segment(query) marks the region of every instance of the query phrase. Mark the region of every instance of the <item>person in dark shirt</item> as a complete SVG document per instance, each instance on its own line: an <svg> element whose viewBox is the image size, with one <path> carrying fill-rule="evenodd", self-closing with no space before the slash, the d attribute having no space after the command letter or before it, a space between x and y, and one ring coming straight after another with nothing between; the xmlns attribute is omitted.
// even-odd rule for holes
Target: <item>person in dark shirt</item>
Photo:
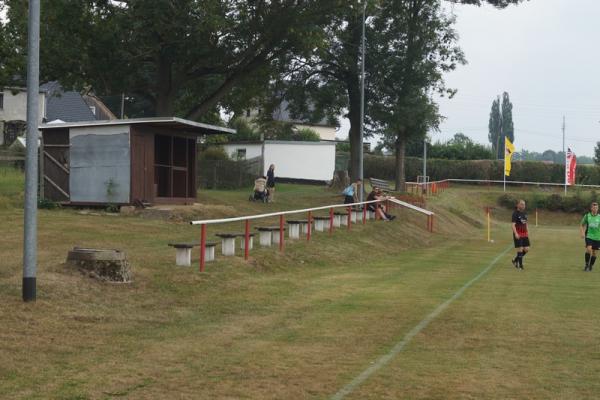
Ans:
<svg viewBox="0 0 600 400"><path fill-rule="evenodd" d="M523 270L523 259L529 251L530 243L528 232L526 206L525 201L521 199L517 203L516 208L512 216L512 229L515 249L517 249L517 255L512 261L513 266L518 269Z"/></svg>
<svg viewBox="0 0 600 400"><path fill-rule="evenodd" d="M395 216L385 213L380 203L368 203L367 208L371 211L376 212L383 221L389 221L395 219ZM380 188L374 187L372 191L368 195L366 200L369 201L380 200L384 198L383 194Z"/></svg>
<svg viewBox="0 0 600 400"><path fill-rule="evenodd" d="M269 195L269 201L272 202L274 201L275 185L275 174L274 176L275 165L271 164L267 172L267 181L266 185Z"/></svg>

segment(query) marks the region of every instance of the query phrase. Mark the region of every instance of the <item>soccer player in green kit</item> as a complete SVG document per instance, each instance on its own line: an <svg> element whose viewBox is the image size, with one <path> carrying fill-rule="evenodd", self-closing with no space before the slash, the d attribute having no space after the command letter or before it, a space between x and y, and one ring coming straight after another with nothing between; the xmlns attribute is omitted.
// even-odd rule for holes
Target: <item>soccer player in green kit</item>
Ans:
<svg viewBox="0 0 600 400"><path fill-rule="evenodd" d="M581 237L585 239L586 244L585 263L585 267L584 271L591 271L596 260L596 251L600 249L600 216L598 213L599 209L597 201L591 204L590 211L582 218L580 229L581 233Z"/></svg>

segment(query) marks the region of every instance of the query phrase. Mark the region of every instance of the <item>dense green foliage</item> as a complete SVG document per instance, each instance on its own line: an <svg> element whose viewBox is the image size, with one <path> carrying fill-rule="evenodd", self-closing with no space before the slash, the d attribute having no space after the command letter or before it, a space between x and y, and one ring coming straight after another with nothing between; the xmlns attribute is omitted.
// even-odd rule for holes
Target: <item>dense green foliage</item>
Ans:
<svg viewBox="0 0 600 400"><path fill-rule="evenodd" d="M279 64L286 64L289 57L312 49L320 42L323 25L329 22L339 4L336 0L318 0L307 2L288 0L271 1L268 5L262 2L204 0L158 1L132 0L124 1L86 0L80 1L54 0L43 2L41 21L41 72L42 80L58 79L65 87L88 88L99 94L119 94L124 92L148 101L155 115L176 115L197 119L213 112L217 106L228 109L234 109L261 93L275 75ZM13 42L20 48L15 57L20 66L19 76L24 76L26 36L27 3L20 0L4 0L8 7L9 28L16 38Z"/></svg>
<svg viewBox="0 0 600 400"><path fill-rule="evenodd" d="M472 139L461 133L456 133L453 138L445 142L427 143L427 154L429 158L460 160L484 160L493 158L493 153L490 148L475 142ZM423 140L410 140L407 145L406 155L410 157L422 157L423 153Z"/></svg>
<svg viewBox="0 0 600 400"><path fill-rule="evenodd" d="M515 207L516 202L520 199L525 200L529 209L544 209L550 211L558 211L584 213L588 211L592 202L598 202L598 195L596 191L587 192L575 191L574 195L565 196L555 193L550 194L538 192L526 193L517 195L509 193L501 195L498 199L498 204L504 207L511 209Z"/></svg>

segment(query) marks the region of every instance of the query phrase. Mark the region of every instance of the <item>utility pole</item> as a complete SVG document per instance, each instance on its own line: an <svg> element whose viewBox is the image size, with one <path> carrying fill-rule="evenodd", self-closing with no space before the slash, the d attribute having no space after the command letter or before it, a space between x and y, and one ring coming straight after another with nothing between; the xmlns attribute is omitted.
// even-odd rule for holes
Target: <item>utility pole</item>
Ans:
<svg viewBox="0 0 600 400"><path fill-rule="evenodd" d="M563 144L562 149L563 147L564 160L565 172L564 176L565 182L564 187L564 191L565 197L567 194L567 156L565 150L565 128L566 130L565 116L563 116L562 132L563 136Z"/></svg>
<svg viewBox="0 0 600 400"><path fill-rule="evenodd" d="M359 177L362 182L359 199L361 203L364 199L364 148L363 144L364 138L364 125L365 103L365 53L365 33L367 0L363 0L362 28L361 59L361 95L360 116L361 120L360 125L360 137L359 160Z"/></svg>
<svg viewBox="0 0 600 400"><path fill-rule="evenodd" d="M121 106L120 119L124 119L124 109L125 95L123 91L121 98Z"/></svg>
<svg viewBox="0 0 600 400"><path fill-rule="evenodd" d="M428 179L426 178L427 176L427 137L425 137L424 139L423 162L423 175L426 182L427 184Z"/></svg>
<svg viewBox="0 0 600 400"><path fill-rule="evenodd" d="M26 171L24 217L24 244L23 267L22 297L25 302L36 300L37 241L38 166L39 106L39 52L40 20L40 0L29 0L27 75L27 122L26 145Z"/></svg>

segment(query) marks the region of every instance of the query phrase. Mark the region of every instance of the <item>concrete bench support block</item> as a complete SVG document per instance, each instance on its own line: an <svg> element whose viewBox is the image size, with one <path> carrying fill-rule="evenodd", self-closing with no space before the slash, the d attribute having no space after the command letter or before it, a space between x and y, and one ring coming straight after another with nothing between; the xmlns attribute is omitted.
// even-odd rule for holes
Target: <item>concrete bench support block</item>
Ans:
<svg viewBox="0 0 600 400"><path fill-rule="evenodd" d="M259 234L259 242L261 246L266 247L271 247L272 245L272 232L270 231L260 231Z"/></svg>
<svg viewBox="0 0 600 400"><path fill-rule="evenodd" d="M272 233L273 243L278 245L280 242L280 230L273 230Z"/></svg>
<svg viewBox="0 0 600 400"><path fill-rule="evenodd" d="M328 222L325 220L324 220L319 219L315 220L315 230L321 232L325 231L326 222Z"/></svg>
<svg viewBox="0 0 600 400"><path fill-rule="evenodd" d="M245 250L245 237L241 237L241 241L240 248L243 250ZM253 248L253 236L250 236L249 239L249 250L252 250Z"/></svg>
<svg viewBox="0 0 600 400"><path fill-rule="evenodd" d="M338 227L339 228L341 226L342 216L338 215L334 215L333 224L334 227Z"/></svg>
<svg viewBox="0 0 600 400"><path fill-rule="evenodd" d="M214 245L207 245L205 249L205 262L210 262L215 260L215 251L216 245L212 244Z"/></svg>
<svg viewBox="0 0 600 400"><path fill-rule="evenodd" d="M179 266L185 266L187 267L191 266L191 256L192 248L176 248L176 265Z"/></svg>
<svg viewBox="0 0 600 400"><path fill-rule="evenodd" d="M289 223L289 238L292 239L299 239L300 237L300 224L293 223Z"/></svg>
<svg viewBox="0 0 600 400"><path fill-rule="evenodd" d="M301 224L300 225L301 229L301 233L304 235L308 234L308 223L303 223Z"/></svg>
<svg viewBox="0 0 600 400"><path fill-rule="evenodd" d="M234 256L235 254L235 244L236 240L234 236L233 238L222 238L222 254L225 256Z"/></svg>

